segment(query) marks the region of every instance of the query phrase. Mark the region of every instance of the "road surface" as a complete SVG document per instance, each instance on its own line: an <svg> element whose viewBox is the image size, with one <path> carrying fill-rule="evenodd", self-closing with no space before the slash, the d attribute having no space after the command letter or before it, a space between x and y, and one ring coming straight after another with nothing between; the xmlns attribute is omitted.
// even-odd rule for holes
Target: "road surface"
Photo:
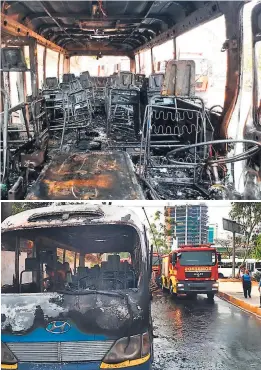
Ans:
<svg viewBox="0 0 261 370"><path fill-rule="evenodd" d="M154 328L154 333L157 337L154 340L154 361L153 370L177 370L181 369L192 370L256 370L260 369L261 359L261 320L218 298L215 298L215 303L210 303L202 296L198 296L198 299L193 301L183 298L176 300L171 299L167 294L156 293L153 299L152 309Z"/></svg>

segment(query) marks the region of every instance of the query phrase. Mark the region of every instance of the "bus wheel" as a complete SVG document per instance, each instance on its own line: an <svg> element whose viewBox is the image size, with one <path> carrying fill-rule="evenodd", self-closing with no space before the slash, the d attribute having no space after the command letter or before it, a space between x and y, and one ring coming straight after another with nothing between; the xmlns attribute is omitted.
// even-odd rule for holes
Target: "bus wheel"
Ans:
<svg viewBox="0 0 261 370"><path fill-rule="evenodd" d="M211 302L215 301L214 300L214 293L208 293L207 296L208 300Z"/></svg>
<svg viewBox="0 0 261 370"><path fill-rule="evenodd" d="M173 297L177 297L177 292L176 294L173 290L173 287L171 283L170 285L169 292L172 298Z"/></svg>
<svg viewBox="0 0 261 370"><path fill-rule="evenodd" d="M224 277L225 276L221 273L218 273L218 278L223 279Z"/></svg>

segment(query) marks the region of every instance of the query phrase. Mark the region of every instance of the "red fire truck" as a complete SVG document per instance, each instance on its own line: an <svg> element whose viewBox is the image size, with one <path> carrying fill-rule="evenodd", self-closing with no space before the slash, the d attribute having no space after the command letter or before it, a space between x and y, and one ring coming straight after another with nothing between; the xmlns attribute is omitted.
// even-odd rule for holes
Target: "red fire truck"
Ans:
<svg viewBox="0 0 261 370"><path fill-rule="evenodd" d="M218 291L218 262L220 262L220 254L209 244L189 245L179 246L179 248L166 255L162 256L162 269L161 284L163 290L168 290L172 296L176 296L180 294L185 294L191 297L195 297L199 294L207 294L208 299L213 300L215 295Z"/></svg>

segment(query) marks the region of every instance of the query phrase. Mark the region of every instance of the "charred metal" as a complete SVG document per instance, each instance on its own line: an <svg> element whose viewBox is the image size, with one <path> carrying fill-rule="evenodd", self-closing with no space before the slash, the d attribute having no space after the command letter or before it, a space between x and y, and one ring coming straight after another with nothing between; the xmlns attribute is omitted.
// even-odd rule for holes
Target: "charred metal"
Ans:
<svg viewBox="0 0 261 370"><path fill-rule="evenodd" d="M245 1L224 2L220 1L146 1L52 2L31 1L27 2L6 2L2 13L2 64L1 68L2 106L1 122L2 132L2 197L8 199L139 199L261 199L261 150L260 99L258 86L256 46L260 41L260 5L254 6L252 18L253 87L252 96L252 107L248 106L245 122L240 114L244 103L242 96L243 68L243 40L242 17ZM207 107L204 100L198 95L195 61L178 59L176 43L177 37L222 16L224 20L226 32L220 51L226 53L226 66L224 104ZM130 60L130 72L119 71L110 76L91 76L87 69L77 78L70 70L70 62L74 56L93 56L98 60L106 55L127 56ZM153 48L173 39L173 60L169 61L164 73L155 72L155 66L152 61ZM56 77L46 77L46 54L51 50L58 53ZM18 71L17 94L23 103L10 107L10 74ZM141 55L148 51L151 55L151 73L148 77L140 73ZM39 44L43 47L43 66L38 63ZM43 87L40 86L39 71L43 67ZM23 57L25 48L29 50L27 58ZM30 74L30 83L24 76ZM230 127L235 133L231 138ZM29 83L31 94L27 94Z"/></svg>
<svg viewBox="0 0 261 370"><path fill-rule="evenodd" d="M148 256L149 250L146 240L144 227L135 214L124 209L103 206L95 207L75 205L71 206L56 206L36 209L20 213L5 220L2 225L3 251L13 251L18 259L22 252L35 257L26 257L24 271L17 269L13 282L2 286L2 335L7 337L12 334L27 335L40 328L45 329L53 321L67 321L83 335L102 335L107 338L113 339L145 332L149 325L149 260ZM43 282L50 281L50 277L45 278L44 263L48 272L52 268L55 274L58 272L57 258L58 248L62 249L79 256L79 265L72 276L72 280L63 286L54 279L51 285ZM95 254L105 257L99 266L85 267L85 257ZM131 264L120 261L119 252L129 252L131 257ZM25 272L32 274L32 280L23 282ZM33 245L31 250L24 241L30 241Z"/></svg>

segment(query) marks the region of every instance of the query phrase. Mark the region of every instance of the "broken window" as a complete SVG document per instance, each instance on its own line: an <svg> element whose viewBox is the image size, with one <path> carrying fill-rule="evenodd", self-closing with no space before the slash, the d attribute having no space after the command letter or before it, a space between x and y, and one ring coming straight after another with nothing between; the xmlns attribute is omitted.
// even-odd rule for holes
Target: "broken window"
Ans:
<svg viewBox="0 0 261 370"><path fill-rule="evenodd" d="M150 49L140 53L140 73L145 75L147 78L152 72L152 66L151 55L151 51Z"/></svg>
<svg viewBox="0 0 261 370"><path fill-rule="evenodd" d="M44 79L44 55L45 47L42 47L44 46L38 44L37 47L37 54L38 72L38 87L41 89L43 85Z"/></svg>
<svg viewBox="0 0 261 370"><path fill-rule="evenodd" d="M61 53L60 55L59 64L59 81L62 82L62 77L64 73L64 54Z"/></svg>
<svg viewBox="0 0 261 370"><path fill-rule="evenodd" d="M115 72L122 71L130 71L130 60L128 57L110 56L104 56L98 59L94 56L95 57L81 56L70 57L70 73L73 73L78 76L81 73L88 70L91 76L98 76L98 75L107 77L111 75Z"/></svg>
<svg viewBox="0 0 261 370"><path fill-rule="evenodd" d="M152 49L153 60L154 68L155 72L165 72L166 65L168 60L170 60L174 59L174 41L172 40L168 40L168 41L160 45L156 46Z"/></svg>
<svg viewBox="0 0 261 370"><path fill-rule="evenodd" d="M75 56L70 58L70 73L76 74L75 75L75 76L79 76L79 74L83 71L89 70L88 69L87 65L88 60L87 57L86 57ZM84 62L86 63L85 66L83 66ZM97 75L97 72L94 74Z"/></svg>
<svg viewBox="0 0 261 370"><path fill-rule="evenodd" d="M139 60L139 54L136 54L135 57L135 67L136 73L140 73Z"/></svg>
<svg viewBox="0 0 261 370"><path fill-rule="evenodd" d="M195 94L203 99L207 107L210 108L215 105L219 105L223 106L224 102L226 81L227 63L227 54L226 49L222 51L222 47L226 39L226 35L225 16L220 17L183 34L176 39L177 53L177 59L182 60L194 60L196 69L195 84Z"/></svg>
<svg viewBox="0 0 261 370"><path fill-rule="evenodd" d="M26 95L28 96L32 95L31 77L31 73L32 72L29 71L25 72L25 76L26 90ZM30 59L29 50L29 46L25 46L24 48L24 52L26 64L28 69L30 69Z"/></svg>
<svg viewBox="0 0 261 370"><path fill-rule="evenodd" d="M46 78L51 77L58 77L58 52L56 52L50 49L47 49L46 54Z"/></svg>

